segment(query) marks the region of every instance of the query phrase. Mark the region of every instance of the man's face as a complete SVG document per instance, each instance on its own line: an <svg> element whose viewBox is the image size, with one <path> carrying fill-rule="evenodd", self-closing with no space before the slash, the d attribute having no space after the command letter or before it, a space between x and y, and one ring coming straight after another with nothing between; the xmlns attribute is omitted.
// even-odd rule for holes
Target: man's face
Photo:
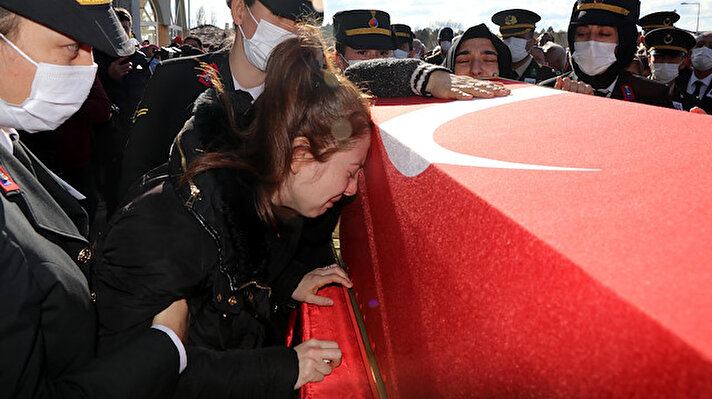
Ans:
<svg viewBox="0 0 712 399"><path fill-rule="evenodd" d="M41 62L58 65L77 66L93 65L91 46L80 43L75 40L44 26L19 16L20 20L15 31L7 37L30 58L37 63ZM0 40L0 98L12 104L20 104L29 97L34 76L37 68L4 41Z"/></svg>
<svg viewBox="0 0 712 399"><path fill-rule="evenodd" d="M674 64L681 65L684 59L684 56L680 54L656 53L651 53L649 57L650 57L650 63L657 63Z"/></svg>
<svg viewBox="0 0 712 399"><path fill-rule="evenodd" d="M248 39L252 38L257 28L257 24L262 20L270 23L293 33L296 31L296 22L288 18L278 16L273 13L259 1L255 1L249 10L254 18L251 18L246 5L243 0L238 1L233 1L231 9L234 23L237 25L241 25Z"/></svg>
<svg viewBox="0 0 712 399"><path fill-rule="evenodd" d="M454 71L456 75L462 75L477 78L495 76L499 74L498 59L498 54L493 44L489 39L481 38L473 38L461 42L455 58L455 64Z"/></svg>

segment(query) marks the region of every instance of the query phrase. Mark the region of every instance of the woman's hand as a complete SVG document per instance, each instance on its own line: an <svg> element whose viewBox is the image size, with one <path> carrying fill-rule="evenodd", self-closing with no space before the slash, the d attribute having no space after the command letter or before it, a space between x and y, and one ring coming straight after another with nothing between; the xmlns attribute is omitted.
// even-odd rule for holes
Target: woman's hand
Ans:
<svg viewBox="0 0 712 399"><path fill-rule="evenodd" d="M485 80L480 80L467 76L455 75L442 70L433 72L426 87L426 91L437 98L443 99L470 100L474 98L484 98L501 97L509 95L512 92L502 84Z"/></svg>
<svg viewBox="0 0 712 399"><path fill-rule="evenodd" d="M704 115L707 115L707 112L706 112L702 109L699 107L695 106L689 111L692 113Z"/></svg>
<svg viewBox="0 0 712 399"><path fill-rule="evenodd" d="M158 324L170 328L179 338L185 345L188 333L189 311L186 299L181 299L174 302L168 307L154 317L153 320L152 325Z"/></svg>
<svg viewBox="0 0 712 399"><path fill-rule="evenodd" d="M570 92L584 94L589 95L593 95L594 92L592 86L583 82L573 80L566 77L563 78L559 76L556 81L554 88Z"/></svg>
<svg viewBox="0 0 712 399"><path fill-rule="evenodd" d="M299 375L296 383L294 389L298 389L306 383L322 381L326 375L331 374L333 368L338 367L341 363L342 354L337 342L311 339L293 348L297 353L299 361Z"/></svg>
<svg viewBox="0 0 712 399"><path fill-rule="evenodd" d="M339 265L334 264L326 267L316 269L305 275L293 293L292 298L297 301L303 302L320 306L333 306L333 300L327 297L317 295L318 290L329 284L336 283L348 288L352 287L353 285L345 271Z"/></svg>

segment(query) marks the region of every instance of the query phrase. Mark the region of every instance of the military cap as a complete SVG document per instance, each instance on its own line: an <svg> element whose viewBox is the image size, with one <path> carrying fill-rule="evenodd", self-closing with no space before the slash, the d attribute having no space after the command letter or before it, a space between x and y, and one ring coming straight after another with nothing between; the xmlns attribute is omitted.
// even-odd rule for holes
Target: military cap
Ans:
<svg viewBox="0 0 712 399"><path fill-rule="evenodd" d="M396 38L396 42L397 46L399 46L405 43L412 43L413 39L414 39L414 35L410 26L403 24L393 24L392 29L394 33Z"/></svg>
<svg viewBox="0 0 712 399"><path fill-rule="evenodd" d="M639 19L638 24L640 26L646 31L661 28L672 28L674 24L680 19L680 15L673 11L662 11L660 12L655 12L644 16Z"/></svg>
<svg viewBox="0 0 712 399"><path fill-rule="evenodd" d="M626 23L637 23L640 11L640 0L577 0L574 6L571 22L572 25L593 25L616 26Z"/></svg>
<svg viewBox="0 0 712 399"><path fill-rule="evenodd" d="M333 18L334 33L336 41L355 49L369 49L392 50L396 48L393 33L391 29L389 14L383 11L377 10L348 10L336 13Z"/></svg>
<svg viewBox="0 0 712 399"><path fill-rule="evenodd" d="M524 34L534 30L536 23L540 21L541 17L534 12L522 9L511 9L498 12L491 17L492 22L499 26L500 33L503 38L506 38Z"/></svg>
<svg viewBox="0 0 712 399"><path fill-rule="evenodd" d="M324 8L324 0L258 0L272 12L276 15L297 21L298 20L302 20L315 21L320 24L323 20ZM233 0L226 0L227 6L230 7Z"/></svg>
<svg viewBox="0 0 712 399"><path fill-rule="evenodd" d="M0 6L12 12L50 28L82 43L90 45L112 56L127 56L135 53L135 48L123 29L111 4L111 0L0 0Z"/></svg>
<svg viewBox="0 0 712 399"><path fill-rule="evenodd" d="M679 54L685 55L695 46L696 40L693 35L683 30L675 28L660 28L648 32L644 38L646 47L648 47L648 51L654 54L658 53Z"/></svg>
<svg viewBox="0 0 712 399"><path fill-rule="evenodd" d="M454 32L452 28L448 27L444 27L439 30L438 36L438 40L441 41L452 41L454 37Z"/></svg>

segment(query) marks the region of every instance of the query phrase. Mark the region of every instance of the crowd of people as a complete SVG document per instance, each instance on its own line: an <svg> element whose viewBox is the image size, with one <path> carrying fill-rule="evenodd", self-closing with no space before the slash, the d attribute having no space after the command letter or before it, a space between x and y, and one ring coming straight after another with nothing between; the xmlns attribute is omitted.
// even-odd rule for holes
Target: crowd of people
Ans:
<svg viewBox="0 0 712 399"><path fill-rule="evenodd" d="M638 0L574 1L566 48L546 35L534 38L539 15L529 10L505 10L491 16L499 35L479 23L458 34L448 27L440 28L437 48L428 53L407 24L391 24L389 13L378 10L347 10L334 14L334 47L325 42L318 29L324 10L311 0L227 0L237 29L232 46L208 53L197 36L174 41L173 50L131 41L131 13L113 8L108 0L45 0L41 6L26 0L0 0L0 297L0 397L135 398L254 397L291 397L302 385L321 381L341 364L338 336L312 340L286 347L289 315L301 302L326 307L333 302L317 293L327 284L352 285L346 272L335 264L330 241L341 210L356 194L375 128L369 112L370 98L419 96L458 100L508 96L507 86L488 78L500 77L577 92L704 113L711 112L712 34L697 36L673 27L674 14L661 12L640 20ZM106 206L108 226L92 223L100 202ZM637 24L643 24L645 35L639 40Z"/></svg>

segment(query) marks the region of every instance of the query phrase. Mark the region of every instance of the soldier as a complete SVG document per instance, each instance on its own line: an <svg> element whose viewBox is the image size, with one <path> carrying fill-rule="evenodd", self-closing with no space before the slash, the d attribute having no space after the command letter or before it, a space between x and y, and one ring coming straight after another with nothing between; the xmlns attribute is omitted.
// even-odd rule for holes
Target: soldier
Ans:
<svg viewBox="0 0 712 399"><path fill-rule="evenodd" d="M395 35L396 43L396 49L393 54L397 58L413 58L414 54L414 39L415 37L410 26L403 24L393 24L392 29Z"/></svg>
<svg viewBox="0 0 712 399"><path fill-rule="evenodd" d="M669 87L673 105L676 109L689 111L699 104L699 99L686 92L686 87L681 87L676 84L676 79L679 75L681 66L683 61L689 52L695 46L695 40L694 36L687 32L680 29L672 28L662 28L649 31L645 36L645 44L648 49L650 55L652 75L652 79L658 82L665 84Z"/></svg>
<svg viewBox="0 0 712 399"><path fill-rule="evenodd" d="M454 37L454 32L452 28L448 27L442 27L438 33L438 46L433 50L431 54L426 56L425 60L431 64L440 65L444 62L448 52L452 45L452 41Z"/></svg>
<svg viewBox="0 0 712 399"><path fill-rule="evenodd" d="M183 336L187 325L187 304L179 300L177 318L165 316L177 309L173 305L153 319L154 328L142 328L136 340L129 342L117 353L96 357L96 320L94 302L87 279L93 255L86 237L88 228L87 215L61 181L40 162L18 138L18 129L31 133L56 129L82 106L94 82L97 68L92 59L92 45L114 56L125 56L134 53L133 46L123 31L109 0L46 0L39 2L20 0L0 0L0 294L0 398L146 398L169 394L186 364L186 354L178 336Z"/></svg>
<svg viewBox="0 0 712 399"><path fill-rule="evenodd" d="M499 12L492 16L492 22L500 26L500 33L505 44L509 47L512 57L512 64L511 69L515 72L517 80L532 84L536 84L544 80L557 76L556 72L553 68L541 65L532 57L531 53L532 47L536 46L536 40L534 36L535 24L542 18L537 14L528 10L518 9L512 9Z"/></svg>
<svg viewBox="0 0 712 399"><path fill-rule="evenodd" d="M691 52L691 56L692 70L686 69L682 71L676 81L676 87L685 88L686 92L699 99L701 108L708 114L712 114L712 32L707 32L699 35L696 39L695 45Z"/></svg>
<svg viewBox="0 0 712 399"><path fill-rule="evenodd" d="M396 48L395 35L391 29L389 13L378 10L349 10L336 13L333 18L334 33L337 53L336 64L343 70L354 64L365 60L392 57Z"/></svg>
<svg viewBox="0 0 712 399"><path fill-rule="evenodd" d="M655 29L666 28L674 28L674 24L680 19L680 15L673 11L661 11L645 15L639 19L638 24L643 29L643 35L647 35L647 33Z"/></svg>
<svg viewBox="0 0 712 399"><path fill-rule="evenodd" d="M541 85L550 86L563 90L661 106L672 108L667 86L633 74L625 70L633 59L637 46L637 32L636 23L638 19L640 2L636 0L611 0L604 3L597 0L577 0L573 7L568 33L568 38L573 71L541 83Z"/></svg>

